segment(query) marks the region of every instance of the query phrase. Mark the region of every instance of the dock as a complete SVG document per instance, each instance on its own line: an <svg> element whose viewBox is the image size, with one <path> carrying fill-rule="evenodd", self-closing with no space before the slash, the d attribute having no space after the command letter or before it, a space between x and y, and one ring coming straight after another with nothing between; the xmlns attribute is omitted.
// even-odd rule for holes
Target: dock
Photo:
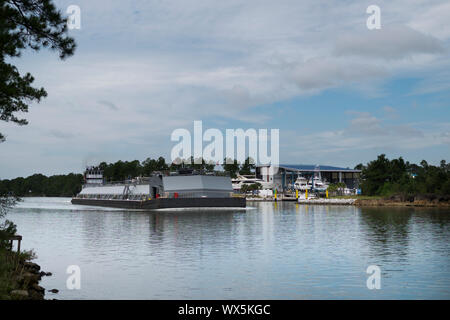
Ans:
<svg viewBox="0 0 450 320"><path fill-rule="evenodd" d="M247 201L254 202L286 202L284 201L292 202L296 202L300 204L311 204L332 205L355 205L356 199L329 198L323 197L313 197L305 199L303 195L303 197L296 198L295 194L291 195L282 194L278 194L276 198L274 197L261 197L247 196Z"/></svg>

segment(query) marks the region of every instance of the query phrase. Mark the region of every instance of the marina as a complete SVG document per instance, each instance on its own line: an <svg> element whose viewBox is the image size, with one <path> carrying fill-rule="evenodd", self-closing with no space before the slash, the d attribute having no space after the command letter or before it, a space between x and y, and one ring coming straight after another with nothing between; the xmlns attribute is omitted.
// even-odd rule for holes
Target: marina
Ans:
<svg viewBox="0 0 450 320"><path fill-rule="evenodd" d="M88 167L84 174L85 182L81 191L72 200L72 204L110 207L137 210L147 210L172 208L231 207L242 208L246 206L246 201L294 201L299 203L318 204L354 204L355 199L328 199L328 188L330 183L338 182L344 186L343 193L348 194L356 194L359 183L359 170L317 165L282 165L278 167L257 166L253 175L244 175L238 174L233 178L212 172L198 172L188 168L182 169L177 172L156 172L148 177L136 177L123 182L115 183L108 183L104 181L103 172L99 167Z"/></svg>
<svg viewBox="0 0 450 320"><path fill-rule="evenodd" d="M345 204L349 205L354 204L356 197L360 193L359 182L361 170L318 165L281 165L276 167L272 166L258 166L255 171L255 175L238 176L232 180L233 184L233 190L238 194L245 196L248 201L294 201L299 203L318 204ZM341 199L331 198L337 195L355 196L355 199L349 199L343 200ZM332 184L335 185L333 189L329 189Z"/></svg>
<svg viewBox="0 0 450 320"><path fill-rule="evenodd" d="M287 165L281 164L277 166L257 166L255 174L257 179L272 183L273 188L275 188L279 191L290 190L296 189L296 183L302 190L309 189L324 189L327 184L340 183L344 183L347 189L351 190L355 190L359 188L361 170L324 165L315 165L301 164Z"/></svg>
<svg viewBox="0 0 450 320"><path fill-rule="evenodd" d="M238 175L234 178L218 175L214 172L196 172L191 169L186 169L176 172L157 172L148 177L136 177L123 182L115 183L105 183L101 168L95 167L88 167L84 174L85 182L81 191L71 200L72 204L110 207L137 210L147 210L172 208L231 207L242 208L246 206L246 201L294 201L299 203L318 204L353 204L355 199L328 199L328 193L329 181L324 177L329 177L330 181L334 181L333 176L346 186L346 182L354 186L358 185L359 171L328 166L298 165L300 166L257 167L254 175ZM349 173L344 171L351 171L351 175L344 175ZM356 194L356 189L352 189L352 193Z"/></svg>

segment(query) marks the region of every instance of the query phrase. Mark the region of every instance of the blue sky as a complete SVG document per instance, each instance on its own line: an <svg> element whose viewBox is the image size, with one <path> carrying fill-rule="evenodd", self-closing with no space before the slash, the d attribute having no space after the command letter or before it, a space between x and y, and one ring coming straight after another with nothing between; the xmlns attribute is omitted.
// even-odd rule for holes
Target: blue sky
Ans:
<svg viewBox="0 0 450 320"><path fill-rule="evenodd" d="M393 157L401 156L414 163L423 159L436 164L442 159L450 160L450 23L450 4L446 1L376 1L381 10L381 30L368 30L366 9L373 1L226 1L96 1L55 1L63 12L71 3L81 7L81 29L69 31L78 44L75 56L59 61L56 52L26 52L16 63L22 73L29 72L35 77L35 85L45 87L49 96L39 104L32 104L26 116L30 125L22 127L0 122L0 131L8 137L0 146L0 178L11 178L40 172L46 174L81 172L85 165L104 161L131 160L162 155L168 158L175 143L169 140L171 132L178 128L193 129L193 120L203 120L203 128L234 129L280 128L280 162L285 163L323 164L349 167L372 160L381 152Z"/></svg>

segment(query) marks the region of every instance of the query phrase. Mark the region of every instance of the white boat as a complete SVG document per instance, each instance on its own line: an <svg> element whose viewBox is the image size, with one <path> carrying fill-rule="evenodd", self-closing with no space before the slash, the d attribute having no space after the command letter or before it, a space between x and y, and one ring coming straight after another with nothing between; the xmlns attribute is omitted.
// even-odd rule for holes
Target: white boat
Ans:
<svg viewBox="0 0 450 320"><path fill-rule="evenodd" d="M329 185L325 182L320 179L322 178L317 177L313 177L315 178L309 180L309 184L308 184L311 190L312 189L318 191L325 191L328 187Z"/></svg>
<svg viewBox="0 0 450 320"><path fill-rule="evenodd" d="M262 187L262 189L270 189L272 188L271 183L264 181L253 176L248 177L250 176L237 175L237 177L232 179L232 186L233 190L241 190L242 186L245 185L260 184Z"/></svg>
<svg viewBox="0 0 450 320"><path fill-rule="evenodd" d="M313 177L310 178L309 183L311 189L315 191L323 192L327 190L329 185L324 181L322 181L320 170L319 166L316 166L314 172Z"/></svg>
<svg viewBox="0 0 450 320"><path fill-rule="evenodd" d="M311 186L309 185L307 180L305 177L301 176L299 176L296 180L294 184L294 189L302 191L309 190Z"/></svg>

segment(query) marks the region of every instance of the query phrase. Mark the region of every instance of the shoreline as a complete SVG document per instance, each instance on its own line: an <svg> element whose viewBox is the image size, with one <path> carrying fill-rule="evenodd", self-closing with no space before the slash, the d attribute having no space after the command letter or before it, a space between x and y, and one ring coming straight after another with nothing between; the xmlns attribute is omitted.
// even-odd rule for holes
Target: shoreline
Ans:
<svg viewBox="0 0 450 320"><path fill-rule="evenodd" d="M15 300L44 300L45 292L45 288L39 285L39 283L45 273L41 272L41 267L37 264L30 261L23 261L25 262L20 262L18 267L22 269L19 274L13 278L17 287L22 288L13 290L10 293L11 298Z"/></svg>
<svg viewBox="0 0 450 320"><path fill-rule="evenodd" d="M280 200L276 201L273 199L267 199L247 198L247 202L293 202L304 205L343 205L363 207L416 207L439 208L450 208L450 201L428 200L423 200L405 201L389 199L369 199L347 198L349 199L333 198L305 199L301 199L298 201L293 200L286 201Z"/></svg>
<svg viewBox="0 0 450 320"><path fill-rule="evenodd" d="M423 200L403 201L388 199L357 199L354 204L354 205L362 207L417 207L440 208L450 208L450 201Z"/></svg>
<svg viewBox="0 0 450 320"><path fill-rule="evenodd" d="M39 284L43 276L51 276L53 273L42 271L40 266L36 263L29 261L32 259L22 257L23 252L19 253L8 251L3 252L5 266L9 266L9 268L4 270L3 276L9 278L4 287L5 291L0 294L3 296L2 300L45 300L45 293L46 289Z"/></svg>
<svg viewBox="0 0 450 320"><path fill-rule="evenodd" d="M250 197L246 197L246 201L251 203L253 202L292 202L307 205L351 205L361 207L416 207L439 208L450 208L450 199L445 198L441 200L438 198L431 200L427 199L423 199L423 197L411 198L410 201L402 201L402 199L394 196L395 197L387 198L360 199L356 197L354 198L336 198L302 199L298 202L294 199L278 199L277 201L273 198L268 197L262 198ZM25 198L70 198L68 197L57 197L35 196L26 196Z"/></svg>

